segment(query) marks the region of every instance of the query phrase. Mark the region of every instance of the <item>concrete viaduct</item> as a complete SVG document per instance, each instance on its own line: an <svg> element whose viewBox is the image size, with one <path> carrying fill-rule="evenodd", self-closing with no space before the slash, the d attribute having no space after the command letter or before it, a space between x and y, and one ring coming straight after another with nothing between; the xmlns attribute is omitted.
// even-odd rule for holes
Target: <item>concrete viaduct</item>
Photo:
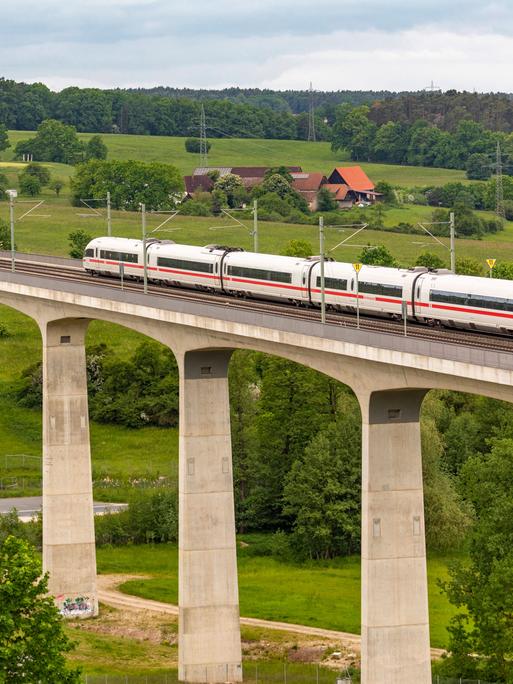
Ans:
<svg viewBox="0 0 513 684"><path fill-rule="evenodd" d="M179 679L188 682L234 682L242 680L241 652L227 368L234 349L252 349L290 359L337 379L353 388L361 407L363 425L362 598L362 684L431 684L431 674L419 412L424 395L430 388L444 388L513 401L513 354L328 325L226 306L121 291L95 284L90 285L1 271L0 276L0 302L35 319L43 339L43 563L50 576L50 588L64 611L97 614L96 572L86 374L84 341L89 321L97 319L125 326L167 345L177 357L180 375L179 515Z"/></svg>

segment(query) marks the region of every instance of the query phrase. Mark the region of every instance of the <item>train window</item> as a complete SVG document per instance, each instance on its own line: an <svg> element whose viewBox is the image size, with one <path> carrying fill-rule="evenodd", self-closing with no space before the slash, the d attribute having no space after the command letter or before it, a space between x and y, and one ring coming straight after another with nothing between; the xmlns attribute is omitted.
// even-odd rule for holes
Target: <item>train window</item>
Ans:
<svg viewBox="0 0 513 684"><path fill-rule="evenodd" d="M458 293L434 290L431 290L430 297L431 301L436 302L455 304L466 306L496 310L501 311L513 311L513 300L504 298L490 296L486 295Z"/></svg>
<svg viewBox="0 0 513 684"><path fill-rule="evenodd" d="M292 274L290 273L245 267L229 265L227 271L229 275L237 276L247 278L253 278L261 280L266 280L287 283L292 283Z"/></svg>
<svg viewBox="0 0 513 684"><path fill-rule="evenodd" d="M110 260L115 261L121 261L131 263L138 263L138 254L120 252L107 250L101 250L100 253L101 258Z"/></svg>
<svg viewBox="0 0 513 684"><path fill-rule="evenodd" d="M94 249L90 248L85 250L85 257L94 257Z"/></svg>
<svg viewBox="0 0 513 684"><path fill-rule="evenodd" d="M324 287L330 289L347 290L347 279L340 279L328 277L324 277ZM320 276L317 276L317 287L321 287L321 280Z"/></svg>
<svg viewBox="0 0 513 684"><path fill-rule="evenodd" d="M182 259L165 257L157 257L157 265L184 270L209 273L213 273L213 263L194 261Z"/></svg>
<svg viewBox="0 0 513 684"><path fill-rule="evenodd" d="M359 281L359 292L361 292L385 296L402 297L403 290L402 286L377 283L365 282Z"/></svg>

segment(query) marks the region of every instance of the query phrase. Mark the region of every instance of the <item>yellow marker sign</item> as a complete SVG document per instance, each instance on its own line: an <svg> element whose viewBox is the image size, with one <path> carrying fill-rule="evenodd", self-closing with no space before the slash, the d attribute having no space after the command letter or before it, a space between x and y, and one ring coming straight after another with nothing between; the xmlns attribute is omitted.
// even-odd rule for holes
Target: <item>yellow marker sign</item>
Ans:
<svg viewBox="0 0 513 684"><path fill-rule="evenodd" d="M496 259L487 259L486 262L489 268L492 269L493 269L496 263Z"/></svg>
<svg viewBox="0 0 513 684"><path fill-rule="evenodd" d="M352 265L356 273L359 273L360 269L361 271L362 264L360 263L353 263Z"/></svg>

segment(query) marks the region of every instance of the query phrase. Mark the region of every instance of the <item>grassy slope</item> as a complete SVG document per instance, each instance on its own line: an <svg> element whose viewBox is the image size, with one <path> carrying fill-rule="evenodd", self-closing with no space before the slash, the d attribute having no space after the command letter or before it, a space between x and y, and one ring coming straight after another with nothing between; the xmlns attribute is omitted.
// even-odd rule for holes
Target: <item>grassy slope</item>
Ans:
<svg viewBox="0 0 513 684"><path fill-rule="evenodd" d="M16 405L11 397L14 383L24 368L41 358L41 341L37 327L30 319L6 307L0 307L0 319L7 327L12 336L0 339L0 466L6 454L25 454L39 457L41 453L41 415L39 411L24 409ZM172 429L146 428L139 430L131 430L118 426L98 424L91 422L91 443L94 475L98 477L108 474L112 476L126 476L163 475L175 478L177 471L178 430ZM103 342L108 343L121 357L128 356L144 337L115 325L98 322L92 322L88 332L88 342L96 344ZM16 459L8 459L10 468L2 468L2 477L23 476L29 478L40 478L40 462L34 461L32 467L21 469L16 466ZM116 492L109 491L108 498L116 497ZM100 490L95 496L103 496Z"/></svg>
<svg viewBox="0 0 513 684"><path fill-rule="evenodd" d="M355 165L340 153L333 153L328 142L309 143L304 141L249 139L214 139L209 157L210 166L291 165L300 165L306 171L321 171L328 175L336 165ZM184 137L168 137L104 134L101 136L108 147L110 159L138 159L144 161L157 161L171 163L177 166L183 174L191 173L192 169L198 165L198 155L187 153L184 147ZM369 163L360 164L375 182L385 180L397 185L412 186L441 184L456 180L465 181L465 175L463 171ZM9 137L12 147L0 154L0 159L6 161L12 159L14 146L21 140L31 137L33 133L21 131L9 131ZM80 134L81 138L88 139L91 134Z"/></svg>
<svg viewBox="0 0 513 684"><path fill-rule="evenodd" d="M338 559L330 563L310 562L299 565L282 562L270 557L257 557L248 555L243 548L238 551L238 568L241 615L296 623L356 633L360 632L360 559L356 557ZM123 591L143 597L172 603L176 603L178 586L177 551L173 545L110 549L104 548L98 550L98 566L101 573L139 573L152 576L152 579L131 580L122 586ZM442 647L447 643L446 625L455 611L437 587L437 579L446 577L446 558L432 557L428 563L429 595L432 645ZM252 537L244 537L248 542Z"/></svg>

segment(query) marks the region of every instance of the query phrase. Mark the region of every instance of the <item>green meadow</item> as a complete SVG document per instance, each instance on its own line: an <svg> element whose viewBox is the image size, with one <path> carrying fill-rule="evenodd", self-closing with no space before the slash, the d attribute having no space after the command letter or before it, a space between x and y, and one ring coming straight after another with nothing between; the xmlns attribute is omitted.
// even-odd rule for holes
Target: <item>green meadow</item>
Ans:
<svg viewBox="0 0 513 684"><path fill-rule="evenodd" d="M288 140L250 139L233 139L210 139L212 146L209 155L209 166L260 166L299 165L306 171L317 171L328 174L338 165L355 165L343 153L332 151L328 142L312 142ZM154 161L169 163L178 167L183 174L190 174L199 161L198 155L186 152L184 145L185 138L176 137L110 134L102 134L103 141L107 144L110 159L136 159L147 162ZM407 187L427 185L439 185L452 181L465 181L465 171L359 162L374 182L384 180L393 184ZM35 133L23 131L9 131L9 138L12 146L0 154L0 161L7 162L13 160L13 150L17 142L32 137ZM86 141L92 134L84 133L79 136ZM66 172L62 168L61 172L64 177Z"/></svg>
<svg viewBox="0 0 513 684"><path fill-rule="evenodd" d="M239 539L249 546L238 546L238 571L241 615L275 621L281 621L355 633L360 633L360 561L358 557L340 558L330 562L311 561L300 564L281 561L271 557L254 555L255 549L264 539L264 535L242 535ZM121 573L141 574L147 577L126 582L120 587L123 592L150 599L176 604L178 587L178 555L175 545L157 545L117 548L102 548L98 550L98 568L101 573ZM443 647L447 644L446 626L455 611L438 587L438 580L447 577L447 557L435 556L428 560L428 582L432 646Z"/></svg>

